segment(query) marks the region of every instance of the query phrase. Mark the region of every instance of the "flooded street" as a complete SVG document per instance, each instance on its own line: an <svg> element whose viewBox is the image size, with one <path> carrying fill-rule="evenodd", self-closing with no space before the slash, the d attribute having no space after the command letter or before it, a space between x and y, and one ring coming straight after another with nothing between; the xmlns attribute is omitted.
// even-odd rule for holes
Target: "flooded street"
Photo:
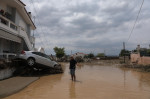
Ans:
<svg viewBox="0 0 150 99"><path fill-rule="evenodd" d="M21 91L15 94L5 98L6 99L150 99L150 73L146 73L134 71L135 70L121 68L114 66L108 66L88 65L84 64L77 67L76 72L77 81L76 82L72 82L70 78L69 69L69 64L64 64L64 73L62 74L44 76Z"/></svg>

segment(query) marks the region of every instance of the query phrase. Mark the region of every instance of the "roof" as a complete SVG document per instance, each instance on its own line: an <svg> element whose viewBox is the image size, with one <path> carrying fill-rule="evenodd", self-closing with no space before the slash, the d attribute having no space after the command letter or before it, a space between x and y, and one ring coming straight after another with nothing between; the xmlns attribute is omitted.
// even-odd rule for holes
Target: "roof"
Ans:
<svg viewBox="0 0 150 99"><path fill-rule="evenodd" d="M25 7L26 5L20 0L13 0L16 1L21 7L22 8L24 9L18 9L21 10L25 10L23 11L19 11L22 13L26 14L26 16L23 15L23 16L25 19L27 21L31 24L32 28L32 29L36 29L36 27L34 23L28 13ZM25 18L26 17L28 18Z"/></svg>
<svg viewBox="0 0 150 99"><path fill-rule="evenodd" d="M28 13L25 7L26 6L21 0L17 0L24 6L24 9L28 17L35 29L36 29L36 27L34 23Z"/></svg>
<svg viewBox="0 0 150 99"><path fill-rule="evenodd" d="M21 0L17 0L21 3L25 6L26 6Z"/></svg>

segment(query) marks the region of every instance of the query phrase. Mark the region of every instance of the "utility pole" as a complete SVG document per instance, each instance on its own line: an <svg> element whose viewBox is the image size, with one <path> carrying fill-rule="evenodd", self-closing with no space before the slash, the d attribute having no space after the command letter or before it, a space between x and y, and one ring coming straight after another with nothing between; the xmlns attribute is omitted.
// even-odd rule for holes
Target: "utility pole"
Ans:
<svg viewBox="0 0 150 99"><path fill-rule="evenodd" d="M105 56L106 50L104 48L104 58Z"/></svg>
<svg viewBox="0 0 150 99"><path fill-rule="evenodd" d="M71 56L72 54L72 49L71 51Z"/></svg>
<svg viewBox="0 0 150 99"><path fill-rule="evenodd" d="M123 46L124 54L123 52L124 56L124 64L125 62L125 42L123 42Z"/></svg>

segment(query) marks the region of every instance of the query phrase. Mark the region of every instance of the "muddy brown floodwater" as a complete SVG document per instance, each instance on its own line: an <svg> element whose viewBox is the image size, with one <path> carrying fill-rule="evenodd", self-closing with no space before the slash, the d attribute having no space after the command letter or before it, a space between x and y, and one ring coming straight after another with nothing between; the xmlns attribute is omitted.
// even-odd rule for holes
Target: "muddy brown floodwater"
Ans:
<svg viewBox="0 0 150 99"><path fill-rule="evenodd" d="M88 65L81 65L77 67L76 71L77 81L73 83L70 79L69 71L68 66L69 68L69 64L64 64L64 73L55 75L44 76L21 91L15 94L5 98L6 99L150 99L150 73L146 73L138 72L134 70L121 68L114 66L108 66Z"/></svg>

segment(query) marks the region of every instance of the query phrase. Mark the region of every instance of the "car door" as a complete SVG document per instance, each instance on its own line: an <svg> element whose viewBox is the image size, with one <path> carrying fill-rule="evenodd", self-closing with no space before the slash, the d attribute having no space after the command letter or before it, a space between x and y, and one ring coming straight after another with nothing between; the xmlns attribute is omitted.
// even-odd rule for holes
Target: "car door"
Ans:
<svg viewBox="0 0 150 99"><path fill-rule="evenodd" d="M35 60L36 58L36 63L40 64L44 64L44 59L41 52L33 52L34 56Z"/></svg>
<svg viewBox="0 0 150 99"><path fill-rule="evenodd" d="M49 56L45 54L42 55L45 57L45 61L46 63L45 64L50 67L53 67L54 66L54 62L52 61L51 60Z"/></svg>

